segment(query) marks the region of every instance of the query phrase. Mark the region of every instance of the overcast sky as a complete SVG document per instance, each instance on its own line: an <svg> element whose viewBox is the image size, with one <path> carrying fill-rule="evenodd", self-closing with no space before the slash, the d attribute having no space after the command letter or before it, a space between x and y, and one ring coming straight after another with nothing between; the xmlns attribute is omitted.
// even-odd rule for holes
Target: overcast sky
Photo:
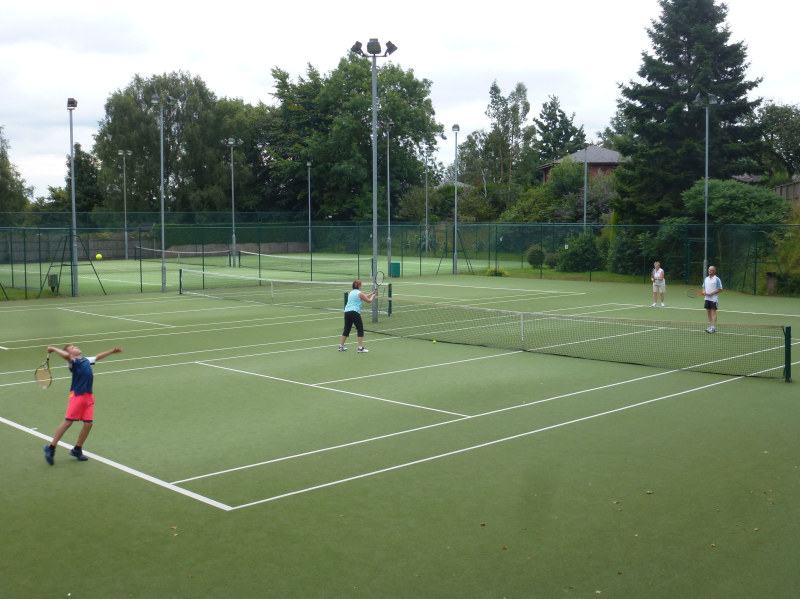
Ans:
<svg viewBox="0 0 800 599"><path fill-rule="evenodd" d="M240 97L248 102L271 101L271 67L278 66L296 76L310 63L323 72L331 70L355 41L390 40L399 47L391 60L433 82L432 95L437 120L445 125L449 140L440 143L439 159L449 163L453 156L452 123L461 124L460 140L471 131L489 126L484 113L491 83L495 78L506 94L518 80L527 84L533 116L550 94L559 96L565 110L591 135L606 126L615 109L618 83L636 76L641 52L650 48L645 29L660 12L656 0L573 0L569 2L511 2L487 4L419 1L352 3L310 0L306 2L251 2L236 0L212 4L167 0L112 3L104 1L14 3L4 0L0 29L0 120L12 147L10 157L39 196L46 194L46 185L63 185L70 140L66 99L73 96L80 102L75 114L75 141L90 149L108 94L125 86L136 72L144 76L183 69L202 77L218 96ZM795 0L729 0L729 21L734 41L743 40L749 45L750 77L765 77L756 95L793 103L800 102L800 64L793 39L800 16L800 3Z"/></svg>

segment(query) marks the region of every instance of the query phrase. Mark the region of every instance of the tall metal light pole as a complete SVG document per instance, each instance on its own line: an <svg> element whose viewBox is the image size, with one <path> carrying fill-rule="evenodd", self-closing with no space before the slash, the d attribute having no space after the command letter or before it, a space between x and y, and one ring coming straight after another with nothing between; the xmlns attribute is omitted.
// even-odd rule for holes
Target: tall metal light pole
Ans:
<svg viewBox="0 0 800 599"><path fill-rule="evenodd" d="M244 143L241 139L228 138L220 141L222 144L230 147L230 151L231 155L230 159L231 169L231 195L232 217L232 247L231 266L235 266L236 262L236 244L235 221L235 210L234 187L234 148L240 146Z"/></svg>
<svg viewBox="0 0 800 599"><path fill-rule="evenodd" d="M373 288L376 288L378 243L377 206L377 122L377 65L376 61L381 52L381 47L377 38L371 38L367 45L367 51L372 57L372 148L373 170L373 247L372 268ZM357 42L352 46L351 51L360 56L366 56L362 50L362 42ZM386 46L386 51L381 57L387 57L397 50L396 46L389 41ZM378 307L377 302L372 302L372 322L378 322Z"/></svg>
<svg viewBox="0 0 800 599"><path fill-rule="evenodd" d="M312 255L312 230L311 225L312 221L311 192L311 161L307 161L308 177L308 240L309 254Z"/></svg>
<svg viewBox="0 0 800 599"><path fill-rule="evenodd" d="M698 93L692 104L705 108L705 188L704 199L705 203L704 216L704 252L703 275L704 279L708 274L708 192L709 170L709 105L717 105L719 100L717 96L709 93L707 103L704 103L701 98L701 93Z"/></svg>
<svg viewBox="0 0 800 599"><path fill-rule="evenodd" d="M391 129L394 123L391 119L386 122L387 142L387 246L388 276L392 277L391 240L391 209L390 186L390 139Z"/></svg>
<svg viewBox="0 0 800 599"><path fill-rule="evenodd" d="M78 272L77 226L76 211L76 201L75 182L74 159L73 120L73 112L79 103L73 98L68 98L67 104L70 120L70 166L71 188L72 220L72 265L73 271L72 292L73 296L79 295Z"/></svg>
<svg viewBox="0 0 800 599"><path fill-rule="evenodd" d="M584 144L584 197L583 216L583 220L584 230L586 229L587 221L588 188L588 149L589 145L587 141Z"/></svg>
<svg viewBox="0 0 800 599"><path fill-rule="evenodd" d="M429 217L428 194L428 162L433 151L428 147L425 152L425 257L428 258L429 244Z"/></svg>
<svg viewBox="0 0 800 599"><path fill-rule="evenodd" d="M454 235L453 242L454 246L453 261L453 274L458 275L458 254L457 250L458 238L458 152L457 135L460 130L459 124L454 124L452 130L455 134L455 161L454 165L455 183L455 200L454 204L455 208L454 229Z"/></svg>
<svg viewBox="0 0 800 599"><path fill-rule="evenodd" d="M156 93L151 96L151 105L155 106L159 106L160 110L160 205L161 231L161 258L162 292L166 292L166 272L165 253L166 249L165 240L165 203L164 180L164 110L160 94ZM169 106L173 105L178 101L170 96L166 96L166 101Z"/></svg>
<svg viewBox="0 0 800 599"><path fill-rule="evenodd" d="M123 184L124 206L124 227L125 249L125 260L129 259L128 235L127 218L127 194L126 171L126 157L132 155L132 150L118 150L118 155L123 157Z"/></svg>

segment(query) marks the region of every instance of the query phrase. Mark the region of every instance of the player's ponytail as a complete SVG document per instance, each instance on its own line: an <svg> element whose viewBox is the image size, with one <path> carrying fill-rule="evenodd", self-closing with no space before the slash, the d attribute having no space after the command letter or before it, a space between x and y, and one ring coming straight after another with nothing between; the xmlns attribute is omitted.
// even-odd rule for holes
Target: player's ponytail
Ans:
<svg viewBox="0 0 800 599"><path fill-rule="evenodd" d="M354 289L358 289L361 287L362 283L362 281L360 280L355 280L352 284L352 288Z"/></svg>

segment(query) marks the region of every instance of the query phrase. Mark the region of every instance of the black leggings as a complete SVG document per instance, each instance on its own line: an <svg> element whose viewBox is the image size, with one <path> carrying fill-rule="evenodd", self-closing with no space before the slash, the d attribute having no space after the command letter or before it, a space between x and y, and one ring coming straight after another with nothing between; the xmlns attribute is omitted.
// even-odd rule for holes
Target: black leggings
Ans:
<svg viewBox="0 0 800 599"><path fill-rule="evenodd" d="M344 311L344 317L345 321L344 328L342 335L345 337L349 337L353 325L355 325L359 337L364 337L364 329L361 314L354 311Z"/></svg>

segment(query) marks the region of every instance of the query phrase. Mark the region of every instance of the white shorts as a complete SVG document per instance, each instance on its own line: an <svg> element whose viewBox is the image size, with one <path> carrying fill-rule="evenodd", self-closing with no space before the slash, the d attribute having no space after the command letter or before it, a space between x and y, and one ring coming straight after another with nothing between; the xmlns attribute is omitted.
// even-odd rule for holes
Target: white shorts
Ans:
<svg viewBox="0 0 800 599"><path fill-rule="evenodd" d="M666 286L664 281L659 281L661 282L654 282L653 285L653 291L655 292L659 292L663 293L665 290L665 286Z"/></svg>

